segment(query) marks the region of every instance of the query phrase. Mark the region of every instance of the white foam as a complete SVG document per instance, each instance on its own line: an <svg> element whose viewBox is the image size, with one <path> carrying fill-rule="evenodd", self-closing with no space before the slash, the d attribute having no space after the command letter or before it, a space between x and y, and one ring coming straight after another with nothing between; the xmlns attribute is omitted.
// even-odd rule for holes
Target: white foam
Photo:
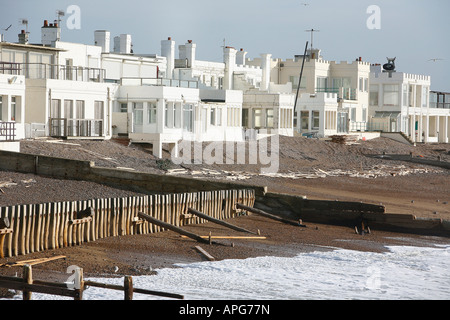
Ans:
<svg viewBox="0 0 450 320"><path fill-rule="evenodd" d="M317 251L299 254L295 257L262 257L239 260L229 260L183 264L179 264L176 268L158 269L155 276L133 276L134 287L180 294L191 300L230 300L249 299L253 300L274 299L281 300L304 299L361 299L370 300L383 299L387 300L404 299L450 299L450 278L448 274L450 263L450 246L426 247L392 246L387 253L364 252L341 249L330 251ZM84 300L123 300L123 292L90 287L84 293ZM110 279L102 278L90 279L106 283L123 284L123 278ZM61 297L33 293L33 300L46 299L61 299ZM139 294L135 294L133 299L164 299L159 297ZM14 298L21 299L21 294Z"/></svg>

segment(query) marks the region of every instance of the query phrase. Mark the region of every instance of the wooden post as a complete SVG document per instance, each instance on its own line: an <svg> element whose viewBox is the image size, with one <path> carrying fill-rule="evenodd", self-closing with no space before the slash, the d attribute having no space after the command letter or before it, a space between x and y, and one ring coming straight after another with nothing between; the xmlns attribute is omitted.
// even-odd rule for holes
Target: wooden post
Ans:
<svg viewBox="0 0 450 320"><path fill-rule="evenodd" d="M26 264L23 269L23 279L24 283L29 284L33 284L32 273L32 268L30 265ZM31 300L31 298L32 292L27 290L23 290L23 300Z"/></svg>
<svg viewBox="0 0 450 320"><path fill-rule="evenodd" d="M132 277L130 276L125 276L124 279L124 299L127 300L133 300L133 284Z"/></svg>
<svg viewBox="0 0 450 320"><path fill-rule="evenodd" d="M74 300L83 300L83 293L85 285L84 281L83 270L82 268L78 268L76 271L76 276L78 277L75 281L75 290L76 290L78 294L74 297Z"/></svg>

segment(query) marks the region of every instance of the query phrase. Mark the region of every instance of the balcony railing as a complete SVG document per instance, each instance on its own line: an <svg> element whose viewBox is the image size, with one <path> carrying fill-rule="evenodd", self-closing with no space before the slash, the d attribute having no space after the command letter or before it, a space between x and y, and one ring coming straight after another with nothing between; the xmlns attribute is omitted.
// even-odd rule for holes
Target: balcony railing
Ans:
<svg viewBox="0 0 450 320"><path fill-rule="evenodd" d="M98 68L79 67L73 66L59 65L39 63L18 63L0 62L0 73L14 75L23 75L29 79L51 79L66 80L92 82L103 82L106 75L106 70Z"/></svg>
<svg viewBox="0 0 450 320"><path fill-rule="evenodd" d="M357 100L357 98L356 89L340 87L341 88L327 88L319 87L317 88L316 89L316 93L322 92L329 93L335 93L338 95L338 99L349 100Z"/></svg>
<svg viewBox="0 0 450 320"><path fill-rule="evenodd" d="M77 119L55 118L49 118L50 126L50 136L55 137L104 137L103 120L99 119Z"/></svg>
<svg viewBox="0 0 450 320"><path fill-rule="evenodd" d="M14 122L1 122L0 120L0 141L14 141L16 136L16 126L15 128L16 123Z"/></svg>
<svg viewBox="0 0 450 320"><path fill-rule="evenodd" d="M141 86L145 85L152 86L164 86L171 87L192 88L198 88L198 81L192 80L180 80L174 79L152 78L121 78L121 85L126 85Z"/></svg>

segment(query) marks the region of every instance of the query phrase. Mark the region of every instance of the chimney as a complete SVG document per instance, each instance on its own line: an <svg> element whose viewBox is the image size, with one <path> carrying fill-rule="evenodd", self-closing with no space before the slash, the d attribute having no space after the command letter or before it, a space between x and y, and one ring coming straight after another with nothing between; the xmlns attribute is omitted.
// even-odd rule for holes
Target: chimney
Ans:
<svg viewBox="0 0 450 320"><path fill-rule="evenodd" d="M21 30L21 32L18 36L19 40L19 44L28 44L29 40L29 35L25 30Z"/></svg>
<svg viewBox="0 0 450 320"><path fill-rule="evenodd" d="M245 65L245 61L247 52L246 52L241 48L236 54L236 64L241 65Z"/></svg>
<svg viewBox="0 0 450 320"><path fill-rule="evenodd" d="M236 54L237 50L236 49L232 47L228 46L224 47L224 57L223 55L225 66L225 71L224 82L223 86L225 90L232 90L233 88L233 81L234 71L236 63Z"/></svg>
<svg viewBox="0 0 450 320"><path fill-rule="evenodd" d="M114 52L119 53L128 54L132 53L131 50L131 35L127 34L121 34L120 36L116 36L114 39Z"/></svg>
<svg viewBox="0 0 450 320"><path fill-rule="evenodd" d="M167 73L166 77L169 79L173 79L173 74L175 63L175 41L172 40L169 36L167 40L162 40L161 43L161 56L162 56L166 57L167 61Z"/></svg>
<svg viewBox="0 0 450 320"><path fill-rule="evenodd" d="M194 66L195 64L196 44L191 41L193 40L188 40L188 42L184 45L180 45L179 48L179 59L185 59L187 62L187 67L190 68Z"/></svg>
<svg viewBox="0 0 450 320"><path fill-rule="evenodd" d="M261 66L262 70L262 79L260 89L263 90L268 90L269 88L270 81L271 63L271 54L261 54L262 60Z"/></svg>
<svg viewBox="0 0 450 320"><path fill-rule="evenodd" d="M53 24L48 24L48 20L44 20L44 24L41 28L41 43L46 46L50 46L54 45L55 41L60 41L61 32L61 28L59 27L57 23Z"/></svg>
<svg viewBox="0 0 450 320"><path fill-rule="evenodd" d="M94 37L95 45L98 46L102 47L102 52L105 53L109 53L110 51L110 32L105 30L96 30L94 33Z"/></svg>

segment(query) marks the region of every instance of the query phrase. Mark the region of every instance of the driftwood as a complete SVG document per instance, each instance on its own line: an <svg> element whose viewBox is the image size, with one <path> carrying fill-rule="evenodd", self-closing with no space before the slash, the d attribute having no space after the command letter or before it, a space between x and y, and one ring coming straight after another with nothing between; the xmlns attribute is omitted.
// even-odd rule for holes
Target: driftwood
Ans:
<svg viewBox="0 0 450 320"><path fill-rule="evenodd" d="M217 224L227 227L236 231L244 232L254 234L256 234L256 232L250 231L246 229L242 228L226 222L209 216L201 212L191 208L188 208L188 212L197 216Z"/></svg>
<svg viewBox="0 0 450 320"><path fill-rule="evenodd" d="M282 218L278 216L273 215L261 210L251 207L246 206L239 203L236 203L236 207L243 210L258 214L265 217L278 221L295 226L306 227L306 225L302 224L298 221L294 221Z"/></svg>
<svg viewBox="0 0 450 320"><path fill-rule="evenodd" d="M46 258L42 258L26 260L5 263L1 265L0 266L5 266L9 267L18 266L30 265L30 266L55 260L61 259L65 259L66 257L67 256L59 255L61 256L57 256Z"/></svg>

